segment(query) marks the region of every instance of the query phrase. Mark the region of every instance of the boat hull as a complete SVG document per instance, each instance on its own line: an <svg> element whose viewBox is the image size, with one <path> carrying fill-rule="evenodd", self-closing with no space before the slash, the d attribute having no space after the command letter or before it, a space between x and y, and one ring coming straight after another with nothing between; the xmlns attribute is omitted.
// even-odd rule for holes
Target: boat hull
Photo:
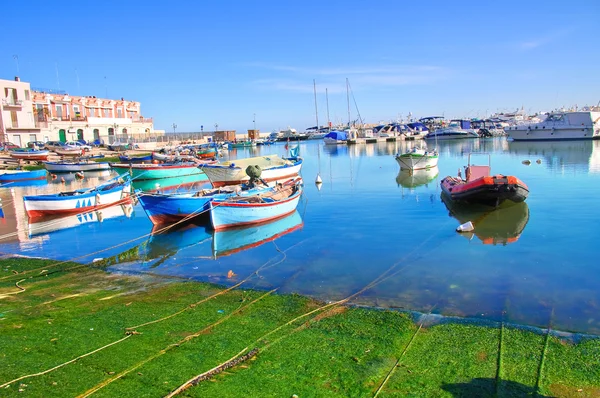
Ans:
<svg viewBox="0 0 600 398"><path fill-rule="evenodd" d="M423 155L410 153L397 156L395 158L399 165L402 170L414 170L427 169L432 168L437 166L438 162L438 155Z"/></svg>
<svg viewBox="0 0 600 398"><path fill-rule="evenodd" d="M47 176L46 170L35 170L31 171L13 170L8 170L0 172L0 184L11 182L36 181L34 180L45 180Z"/></svg>
<svg viewBox="0 0 600 398"><path fill-rule="evenodd" d="M25 196L23 199L27 215L31 218L59 215L78 214L103 209L114 205L131 203L131 198L129 194L131 189L130 181L119 185L114 188L109 190L103 191L90 190L79 195L71 195L67 196L53 195Z"/></svg>
<svg viewBox="0 0 600 398"><path fill-rule="evenodd" d="M107 162L95 162L47 162L44 164L46 169L50 172L57 173L69 172L90 171L95 171L110 170L110 164Z"/></svg>
<svg viewBox="0 0 600 398"><path fill-rule="evenodd" d="M294 212L299 202L302 192L302 188L298 187L295 193L288 198L278 201L263 203L235 202L224 200L214 200L210 202L210 211L211 225L215 231L255 224L260 224L276 220L286 216Z"/></svg>
<svg viewBox="0 0 600 398"><path fill-rule="evenodd" d="M78 148L69 149L65 149L55 148L53 151L57 154L63 156L67 156L67 157L71 156L73 157L82 156L83 154L83 150Z"/></svg>
<svg viewBox="0 0 600 398"><path fill-rule="evenodd" d="M150 162L154 159L152 155L148 155L146 156L137 157L123 156L119 156L119 159L121 163L133 163L133 164L146 162Z"/></svg>
<svg viewBox="0 0 600 398"><path fill-rule="evenodd" d="M585 140L600 139L600 130L594 132L593 128L583 126L580 128L559 128L537 129L526 126L514 126L505 129L506 134L515 141L548 141L571 140Z"/></svg>
<svg viewBox="0 0 600 398"><path fill-rule="evenodd" d="M492 176L482 177L470 182L465 182L450 176L443 179L441 183L442 192L449 197L453 201L497 207L507 201L511 201L515 203L523 202L527 197L529 193L528 187L520 180L513 176L506 176L498 175Z"/></svg>
<svg viewBox="0 0 600 398"><path fill-rule="evenodd" d="M234 167L216 164L214 165L207 165L201 168L207 175L214 187L220 187L228 185L235 185L248 182L249 178L245 171L247 166L239 167ZM282 165L262 167L261 175L261 179L266 182L270 182L288 179L298 175L301 169L303 160L299 158L289 165Z"/></svg>
<svg viewBox="0 0 600 398"><path fill-rule="evenodd" d="M196 164L174 165L166 165L168 164L159 165L147 164L149 165L121 164L111 164L111 167L120 174L125 173L130 173L132 179L141 180L157 179L186 176L191 175L203 175L204 173Z"/></svg>
<svg viewBox="0 0 600 398"><path fill-rule="evenodd" d="M47 160L49 154L49 150L42 150L38 151L32 150L29 151L25 150L23 151L14 151L10 152L10 156L15 159L24 160L38 160L43 161Z"/></svg>

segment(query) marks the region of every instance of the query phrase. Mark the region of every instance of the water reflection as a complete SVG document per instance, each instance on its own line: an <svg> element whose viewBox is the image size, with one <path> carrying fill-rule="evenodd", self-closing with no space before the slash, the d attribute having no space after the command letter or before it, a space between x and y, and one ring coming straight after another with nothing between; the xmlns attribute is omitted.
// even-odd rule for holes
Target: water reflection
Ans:
<svg viewBox="0 0 600 398"><path fill-rule="evenodd" d="M476 235L484 244L499 244L504 245L516 242L519 239L529 220L529 208L526 202L522 202L504 207L505 208L492 209L483 206L469 205L454 202L442 194L441 197L449 212L449 215L455 218L461 224L471 221L475 228L473 232L462 233L460 234L470 240Z"/></svg>
<svg viewBox="0 0 600 398"><path fill-rule="evenodd" d="M304 225L300 214L297 210L290 215L269 223L221 231L214 231L205 226L186 223L177 228L165 228L165 226L157 226L153 228L153 233L146 246L147 254L147 260L152 259L169 257L174 255L181 250L191 247L204 242L208 239L212 239L212 255L214 259L231 255L260 246L265 243L270 242L299 229Z"/></svg>
<svg viewBox="0 0 600 398"><path fill-rule="evenodd" d="M411 170L401 170L396 177L396 181L398 185L407 188L415 188L424 185L426 185L433 181L439 174L439 170L437 166L429 169Z"/></svg>
<svg viewBox="0 0 600 398"><path fill-rule="evenodd" d="M584 141L514 141L508 143L508 149L510 153L518 155L532 162L539 160L548 168L553 169L571 168L576 170L587 171L594 173L600 173L600 141L592 140Z"/></svg>
<svg viewBox="0 0 600 398"><path fill-rule="evenodd" d="M29 237L46 234L57 231L77 227L84 224L96 222L102 222L106 219L122 217L130 217L133 211L133 207L130 203L125 205L113 206L91 212L74 215L59 217L50 217L36 218L34 222L29 221L28 226Z"/></svg>

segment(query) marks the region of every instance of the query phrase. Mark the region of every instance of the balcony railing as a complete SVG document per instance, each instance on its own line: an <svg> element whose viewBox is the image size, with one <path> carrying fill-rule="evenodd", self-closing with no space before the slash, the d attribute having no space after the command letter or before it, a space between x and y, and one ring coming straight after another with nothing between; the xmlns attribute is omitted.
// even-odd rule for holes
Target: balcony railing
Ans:
<svg viewBox="0 0 600 398"><path fill-rule="evenodd" d="M18 107L22 106L23 102L22 100L16 100L12 98L3 98L2 100L2 104L5 106L11 106Z"/></svg>

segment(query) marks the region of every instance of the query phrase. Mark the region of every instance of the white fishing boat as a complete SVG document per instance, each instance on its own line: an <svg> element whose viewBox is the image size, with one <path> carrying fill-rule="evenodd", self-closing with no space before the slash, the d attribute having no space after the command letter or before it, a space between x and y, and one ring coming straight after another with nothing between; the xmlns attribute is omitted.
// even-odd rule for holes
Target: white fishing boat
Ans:
<svg viewBox="0 0 600 398"><path fill-rule="evenodd" d="M224 199L215 199L210 202L210 213L211 223L215 231L241 226L265 223L271 221L284 217L294 212L299 202L302 191L302 185L298 183L288 185L278 185L278 190L268 192L263 195L247 196L235 196Z"/></svg>
<svg viewBox="0 0 600 398"><path fill-rule="evenodd" d="M291 178L299 174L304 160L300 157L283 158L276 155L266 155L268 156L255 157L232 160L220 163L200 166L206 174L214 187L219 187L227 185L234 185L246 182L250 179L246 172L247 166L259 166L261 170L261 179L266 182L277 181Z"/></svg>
<svg viewBox="0 0 600 398"><path fill-rule="evenodd" d="M437 151L428 151L422 148L417 148L415 147L405 153L396 155L395 158L402 170L415 170L432 168L437 166L438 162L438 155Z"/></svg>
<svg viewBox="0 0 600 398"><path fill-rule="evenodd" d="M110 170L110 166L109 162L97 162L89 160L75 161L68 161L64 161L50 162L45 162L44 165L47 170L52 173L60 173L85 171L95 171Z"/></svg>
<svg viewBox="0 0 600 398"><path fill-rule="evenodd" d="M64 146L62 147L53 149L54 152L59 155L64 156L74 156L72 157L82 156L84 151L83 149L75 146Z"/></svg>
<svg viewBox="0 0 600 398"><path fill-rule="evenodd" d="M560 140L583 140L600 138L600 111L586 111L564 112L551 112L545 120L537 123L523 123L507 127L504 130L509 137L516 141Z"/></svg>
<svg viewBox="0 0 600 398"><path fill-rule="evenodd" d="M119 204L131 203L131 183L128 175L123 175L104 184L96 187L82 189L68 192L31 196L24 196L23 201L27 215L31 218L39 217L43 216L75 214L97 210Z"/></svg>

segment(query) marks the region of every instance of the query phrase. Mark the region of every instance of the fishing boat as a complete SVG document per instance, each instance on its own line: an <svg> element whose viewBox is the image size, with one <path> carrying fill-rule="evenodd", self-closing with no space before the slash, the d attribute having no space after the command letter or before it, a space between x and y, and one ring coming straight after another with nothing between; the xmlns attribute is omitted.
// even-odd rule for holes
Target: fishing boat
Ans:
<svg viewBox="0 0 600 398"><path fill-rule="evenodd" d="M210 214L211 224L214 230L218 231L230 228L256 224L261 224L281 218L294 212L299 202L300 197L303 191L301 182L295 182L291 184L278 184L275 191L269 190L262 194L249 196L245 195L240 195L232 196L222 199L214 199L210 201Z"/></svg>
<svg viewBox="0 0 600 398"><path fill-rule="evenodd" d="M228 143L228 145L229 149L234 148L242 148L255 146L256 144L251 141L245 141L241 142L232 142Z"/></svg>
<svg viewBox="0 0 600 398"><path fill-rule="evenodd" d="M213 233L212 246L213 258L217 258L230 255L254 248L277 239L300 229L303 227L303 221L299 213L296 209L292 214L271 222L260 225L253 225L244 227L215 231Z"/></svg>
<svg viewBox="0 0 600 398"><path fill-rule="evenodd" d="M506 134L515 141L532 141L555 140L588 140L600 138L600 111L584 111L566 112L562 111L550 113L543 121L536 123L522 123L505 128Z"/></svg>
<svg viewBox="0 0 600 398"><path fill-rule="evenodd" d="M109 162L97 162L90 160L78 160L80 161L72 160L63 160L65 161L49 162L44 162L44 165L47 170L52 173L58 173L77 172L84 171L82 172L93 171L110 170L110 166Z"/></svg>
<svg viewBox="0 0 600 398"><path fill-rule="evenodd" d="M489 155L488 156L488 166L473 165L470 159L472 155L469 155L468 166L465 167L465 180L460 175L460 169L458 177L448 176L443 179L441 183L442 193L448 196L452 201L485 205L495 207L502 205L506 201L516 203L522 202L527 198L529 191L527 185L515 176L493 175L490 174L491 169Z"/></svg>
<svg viewBox="0 0 600 398"><path fill-rule="evenodd" d="M410 170L427 169L438 166L438 155L437 151L428 151L422 148L417 148L415 147L402 154L398 154L394 157L400 166L401 170Z"/></svg>
<svg viewBox="0 0 600 398"><path fill-rule="evenodd" d="M153 159L152 153L148 155L140 156L119 155L119 161L122 163L136 163L151 162Z"/></svg>
<svg viewBox="0 0 600 398"><path fill-rule="evenodd" d="M12 186L15 185L11 183L21 182L42 180L46 180L47 176L47 171L43 169L30 171L26 170L4 170L0 171L0 184L3 185L8 183Z"/></svg>
<svg viewBox="0 0 600 398"><path fill-rule="evenodd" d="M205 174L199 174L189 175L178 177L171 177L159 179L143 180L133 180L133 186L136 190L140 190L146 192L174 193L179 191L188 193L192 191L197 191L211 186Z"/></svg>
<svg viewBox="0 0 600 398"><path fill-rule="evenodd" d="M28 160L36 160L43 161L47 160L49 154L49 150L38 150L31 148L17 148L19 149L14 149L10 151L10 155L13 159Z"/></svg>
<svg viewBox="0 0 600 398"><path fill-rule="evenodd" d="M516 242L519 238L524 230L529 220L529 209L526 202L521 202L505 208L491 209L487 206L469 205L452 201L445 195L440 196L448 210L450 215L457 220L460 225L468 222L472 222L475 230L460 234L470 240L475 236L484 244L501 245L505 245Z"/></svg>
<svg viewBox="0 0 600 398"><path fill-rule="evenodd" d="M110 164L113 170L120 174L129 172L134 180L143 180L179 177L189 175L203 175L204 173L198 166L196 163L188 162L179 162L175 163L153 164Z"/></svg>
<svg viewBox="0 0 600 398"><path fill-rule="evenodd" d="M340 131L332 131L330 132L324 136L323 140L326 145L331 145L346 144L348 139L348 136L346 132Z"/></svg>
<svg viewBox="0 0 600 398"><path fill-rule="evenodd" d="M164 162L188 161L192 161L198 159L194 155L186 154L172 153L167 153L153 152L152 155L153 160Z"/></svg>
<svg viewBox="0 0 600 398"><path fill-rule="evenodd" d="M74 146L64 146L62 147L53 149L53 151L57 154L62 156L77 157L82 156L82 155L84 151L82 148Z"/></svg>
<svg viewBox="0 0 600 398"><path fill-rule="evenodd" d="M249 177L246 173L246 168L251 165L261 167L261 179L267 182L279 181L291 178L299 174L303 161L301 157L282 158L277 155L266 155L268 156L255 157L232 160L215 164L204 165L202 168L212 183L214 187L219 187L227 185L237 185L249 181Z"/></svg>
<svg viewBox="0 0 600 398"><path fill-rule="evenodd" d="M203 159L209 158L213 158L217 156L217 151L216 147L208 145L201 145L196 152L197 156L200 158L205 158Z"/></svg>
<svg viewBox="0 0 600 398"><path fill-rule="evenodd" d="M48 194L32 196L24 196L23 199L27 215L31 218L39 217L43 216L77 214L102 209L111 206L121 204L131 203L131 183L128 175L122 175L100 186L53 194Z"/></svg>
<svg viewBox="0 0 600 398"><path fill-rule="evenodd" d="M277 192L277 187L261 186L250 187L244 184L237 186L229 186L217 188L204 189L195 192L181 193L146 193L139 196L139 201L152 223L156 225L178 222L183 220L188 221L198 218L202 218L208 222L208 211L210 208L209 202L214 199L224 199L235 196L244 197L254 196L269 193L273 194ZM286 186L296 183L295 179L283 184Z"/></svg>
<svg viewBox="0 0 600 398"><path fill-rule="evenodd" d="M122 217L130 218L133 211L133 204L125 204L107 207L103 209L74 215L60 216L40 217L30 220L28 224L28 232L30 237L76 227L85 224L97 222L102 222L107 219Z"/></svg>

